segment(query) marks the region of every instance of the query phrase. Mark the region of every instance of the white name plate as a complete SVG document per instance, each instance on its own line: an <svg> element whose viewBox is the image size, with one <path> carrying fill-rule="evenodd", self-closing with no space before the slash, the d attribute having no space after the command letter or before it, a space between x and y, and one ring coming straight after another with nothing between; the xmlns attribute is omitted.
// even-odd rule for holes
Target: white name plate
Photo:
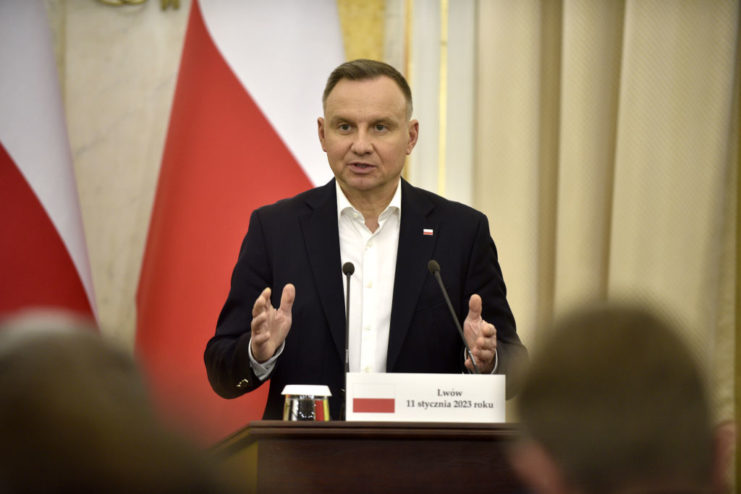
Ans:
<svg viewBox="0 0 741 494"><path fill-rule="evenodd" d="M347 373L346 421L397 421L420 422L505 422L505 375L445 374L372 373Z"/></svg>

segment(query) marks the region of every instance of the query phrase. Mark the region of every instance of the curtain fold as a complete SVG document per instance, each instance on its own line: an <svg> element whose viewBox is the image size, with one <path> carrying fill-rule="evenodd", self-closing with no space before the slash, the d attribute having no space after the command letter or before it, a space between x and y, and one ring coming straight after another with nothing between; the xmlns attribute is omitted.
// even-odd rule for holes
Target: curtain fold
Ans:
<svg viewBox="0 0 741 494"><path fill-rule="evenodd" d="M521 336L532 349L537 346L541 329L553 318L589 300L632 300L647 304L676 323L708 374L718 421L734 418L734 365L737 269L738 100L737 96L739 3L724 1L690 2L588 0L538 1L479 1L478 20L475 205L489 216Z"/></svg>
<svg viewBox="0 0 741 494"><path fill-rule="evenodd" d="M556 253L555 307L564 310L590 299L603 300L607 298L615 161L625 2L598 2L583 0L570 2L565 5L563 45L564 68L563 73L564 84L562 93L561 144L559 157L558 230L555 247Z"/></svg>

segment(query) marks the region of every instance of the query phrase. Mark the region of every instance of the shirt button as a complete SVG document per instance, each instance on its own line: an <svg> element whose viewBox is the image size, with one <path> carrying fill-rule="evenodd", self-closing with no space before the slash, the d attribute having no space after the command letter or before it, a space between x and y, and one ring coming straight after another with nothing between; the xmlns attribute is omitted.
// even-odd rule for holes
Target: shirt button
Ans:
<svg viewBox="0 0 741 494"><path fill-rule="evenodd" d="M368 288L373 288L373 282L371 281L369 281L366 286Z"/></svg>
<svg viewBox="0 0 741 494"><path fill-rule="evenodd" d="M371 371L371 370L370 366L367 366L363 368L363 372L366 373L370 373Z"/></svg>
<svg viewBox="0 0 741 494"><path fill-rule="evenodd" d="M365 326L364 329L364 331L369 332L371 330L370 326Z"/></svg>

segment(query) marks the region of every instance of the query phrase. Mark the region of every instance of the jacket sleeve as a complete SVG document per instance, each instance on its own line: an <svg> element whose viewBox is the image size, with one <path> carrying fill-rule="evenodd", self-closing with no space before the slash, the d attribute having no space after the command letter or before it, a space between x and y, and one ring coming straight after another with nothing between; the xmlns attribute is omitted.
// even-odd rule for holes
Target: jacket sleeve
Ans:
<svg viewBox="0 0 741 494"><path fill-rule="evenodd" d="M225 398L234 398L259 387L264 382L257 378L251 368L248 351L251 334L250 326L252 318L251 311L255 301L264 288L272 285L269 252L266 246L260 218L260 209L252 213L248 230L241 247L238 259L232 274L230 291L218 319L215 334L207 343L204 358L208 379L215 392Z"/></svg>
<svg viewBox="0 0 741 494"><path fill-rule="evenodd" d="M472 248L465 285L464 305L467 307L468 298L475 293L481 296L483 304L482 318L496 327L498 363L496 373L507 375L506 395L508 399L514 396L519 390L524 371L528 361L528 353L517 334L515 320L506 297L506 287L498 260L498 256L496 246L490 234L488 221L482 213L478 224L474 244Z"/></svg>

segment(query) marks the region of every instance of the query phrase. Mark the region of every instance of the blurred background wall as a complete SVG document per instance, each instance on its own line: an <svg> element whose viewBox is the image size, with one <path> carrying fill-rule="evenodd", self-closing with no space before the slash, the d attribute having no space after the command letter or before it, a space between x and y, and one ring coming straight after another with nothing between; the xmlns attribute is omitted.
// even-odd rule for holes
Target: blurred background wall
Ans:
<svg viewBox="0 0 741 494"><path fill-rule="evenodd" d="M417 185L478 208L488 215L521 337L531 349L538 345L539 329L575 305L589 300L639 299L679 324L705 370L714 393L718 421L734 418L735 360L738 294L739 3L734 1L598 0L338 0L347 58L381 58L408 75L415 98L415 117L420 120L420 139L404 174ZM53 33L101 329L111 339L133 350L136 316L135 295L191 1L166 9L153 0L137 5L110 6L94 0L44 0Z"/></svg>

